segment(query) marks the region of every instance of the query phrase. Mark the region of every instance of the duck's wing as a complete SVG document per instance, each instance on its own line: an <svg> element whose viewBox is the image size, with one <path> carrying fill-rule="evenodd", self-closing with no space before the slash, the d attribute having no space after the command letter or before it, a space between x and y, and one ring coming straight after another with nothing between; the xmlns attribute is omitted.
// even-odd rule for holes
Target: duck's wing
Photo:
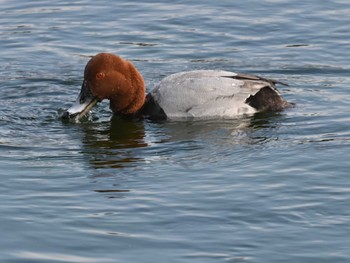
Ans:
<svg viewBox="0 0 350 263"><path fill-rule="evenodd" d="M250 90L251 93L245 101L245 103L251 106L258 111L280 111L288 107L294 106L292 104L288 103L281 95L275 85L278 84L286 86L290 86L286 83L278 80L264 78L259 76L242 73L237 73L237 75L230 77L235 79L244 81L242 89L245 90Z"/></svg>
<svg viewBox="0 0 350 263"><path fill-rule="evenodd" d="M236 76L228 76L237 79L238 79L246 81L256 81L265 82L270 84L275 88L274 86L277 84L279 84L285 86L289 86L289 84L278 80L265 78L259 76L243 73L236 73Z"/></svg>
<svg viewBox="0 0 350 263"><path fill-rule="evenodd" d="M252 75L224 71L204 70L198 70L196 71L182 72L171 75L163 79L150 93L153 98L164 111L168 118L231 118L238 115L255 113L258 109L253 106L262 106L255 102L258 97L254 97L265 87L278 97L280 97L274 85L275 81L262 78Z"/></svg>

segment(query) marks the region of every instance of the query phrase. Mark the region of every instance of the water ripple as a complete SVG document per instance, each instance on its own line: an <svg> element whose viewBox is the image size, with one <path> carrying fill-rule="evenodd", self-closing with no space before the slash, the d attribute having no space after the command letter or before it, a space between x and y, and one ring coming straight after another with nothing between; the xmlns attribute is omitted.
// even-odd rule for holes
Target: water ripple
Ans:
<svg viewBox="0 0 350 263"><path fill-rule="evenodd" d="M152 0L142 1L61 1L56 3L44 1L3 1L0 13L1 32L0 93L0 197L2 201L0 225L2 236L0 261L9 262L252 262L348 262L350 257L348 233L350 218L347 207L350 197L348 185L350 131L348 88L349 84L348 45L349 5L347 1L333 0L322 2L261 1L251 0L242 2L176 1L167 4ZM102 51L116 53L132 61L143 75L149 91L161 78L178 71L198 69L220 69L257 74L287 82L290 87L279 87L284 97L297 106L280 113L249 116L230 121L171 122L129 122L112 117L108 103L103 101L81 124L63 123L58 116L76 99L82 82L84 66L91 56Z"/></svg>

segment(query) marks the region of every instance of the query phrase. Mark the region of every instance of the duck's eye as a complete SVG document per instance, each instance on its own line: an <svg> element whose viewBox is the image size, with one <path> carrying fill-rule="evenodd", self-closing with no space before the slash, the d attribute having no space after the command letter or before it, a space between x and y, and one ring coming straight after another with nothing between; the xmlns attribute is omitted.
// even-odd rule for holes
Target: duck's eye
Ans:
<svg viewBox="0 0 350 263"><path fill-rule="evenodd" d="M100 72L96 74L96 79L101 79L105 77L105 74L101 72Z"/></svg>

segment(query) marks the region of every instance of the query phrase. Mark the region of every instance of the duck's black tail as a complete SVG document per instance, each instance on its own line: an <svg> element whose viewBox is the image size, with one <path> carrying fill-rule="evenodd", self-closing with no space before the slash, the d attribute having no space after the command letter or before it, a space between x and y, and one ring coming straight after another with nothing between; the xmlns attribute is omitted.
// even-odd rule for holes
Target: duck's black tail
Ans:
<svg viewBox="0 0 350 263"><path fill-rule="evenodd" d="M245 103L246 103L257 110L258 111L280 111L288 107L289 107L293 106L285 100L278 94L276 90L272 89L270 86L266 86L261 89L254 95L249 96L246 100Z"/></svg>

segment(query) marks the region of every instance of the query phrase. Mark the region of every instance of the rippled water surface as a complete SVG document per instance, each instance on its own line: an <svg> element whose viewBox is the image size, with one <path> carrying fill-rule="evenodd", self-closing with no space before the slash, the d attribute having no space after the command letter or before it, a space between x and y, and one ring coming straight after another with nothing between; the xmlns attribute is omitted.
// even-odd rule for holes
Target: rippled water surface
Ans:
<svg viewBox="0 0 350 263"><path fill-rule="evenodd" d="M261 262L350 262L350 143L349 92L350 86L349 45L350 2L342 0L310 1L265 0L229 1L105 1L3 1L0 8L0 219L0 262ZM198 69L220 69L257 74L287 82L290 87L279 87L285 98L296 104L295 108L274 114L260 114L228 121L169 122L125 121L112 117L107 102L103 102L81 123L63 123L58 116L75 100L80 88L84 67L90 56L100 52L112 52L132 61L143 75L150 90L163 76L180 71Z"/></svg>

